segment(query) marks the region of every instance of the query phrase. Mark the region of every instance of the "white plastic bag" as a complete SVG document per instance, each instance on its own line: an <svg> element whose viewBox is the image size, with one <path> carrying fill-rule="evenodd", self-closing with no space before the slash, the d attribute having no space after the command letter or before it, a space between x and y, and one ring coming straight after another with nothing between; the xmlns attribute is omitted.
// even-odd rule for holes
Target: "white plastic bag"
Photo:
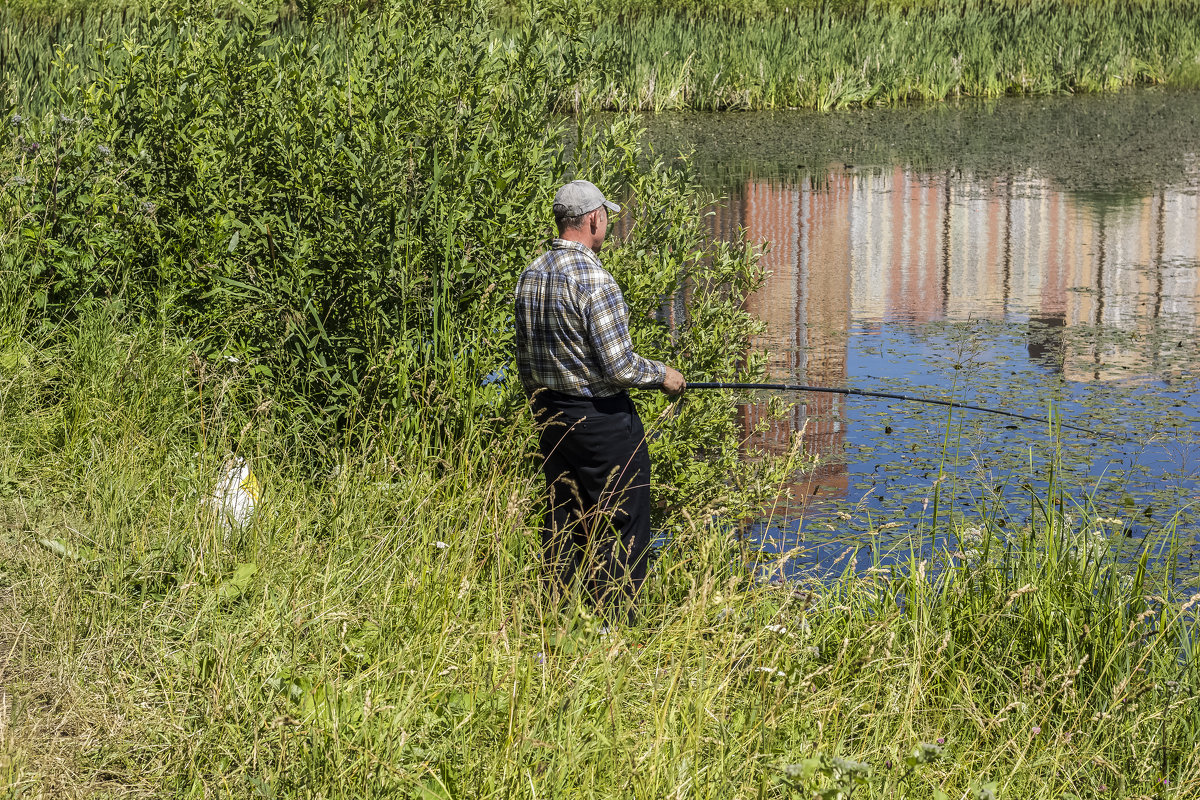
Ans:
<svg viewBox="0 0 1200 800"><path fill-rule="evenodd" d="M209 501L218 514L227 531L240 530L250 521L261 496L260 486L247 460L241 457L232 457L226 461L222 469L222 474Z"/></svg>

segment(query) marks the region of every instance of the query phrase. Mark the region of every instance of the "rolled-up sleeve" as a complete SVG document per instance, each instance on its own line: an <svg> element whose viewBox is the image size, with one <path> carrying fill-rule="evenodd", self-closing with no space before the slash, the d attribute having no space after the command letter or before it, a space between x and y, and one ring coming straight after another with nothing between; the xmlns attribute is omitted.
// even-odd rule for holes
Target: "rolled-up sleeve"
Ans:
<svg viewBox="0 0 1200 800"><path fill-rule="evenodd" d="M661 387L665 379L666 369L662 363L644 358L634 353L628 327L628 308L616 283L608 281L594 288L591 294L587 317L588 333L597 363L606 381L615 386L653 388Z"/></svg>

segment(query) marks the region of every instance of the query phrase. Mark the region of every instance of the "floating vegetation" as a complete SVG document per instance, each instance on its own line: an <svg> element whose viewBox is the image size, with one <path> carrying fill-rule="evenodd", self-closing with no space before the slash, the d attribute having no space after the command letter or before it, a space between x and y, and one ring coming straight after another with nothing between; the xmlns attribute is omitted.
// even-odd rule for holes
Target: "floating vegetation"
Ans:
<svg viewBox="0 0 1200 800"><path fill-rule="evenodd" d="M1148 88L1116 94L957 100L938 104L816 112L810 110L749 112L736 114L677 112L647 116L648 138L657 154L687 153L698 179L720 194L726 194L749 178L786 180L797 183L812 175L815 181L828 166L863 168L903 166L926 173L966 173L980 179L1007 179L1033 172L1080 197L1133 202L1166 186L1200 186L1196 154L1200 153L1200 91Z"/></svg>

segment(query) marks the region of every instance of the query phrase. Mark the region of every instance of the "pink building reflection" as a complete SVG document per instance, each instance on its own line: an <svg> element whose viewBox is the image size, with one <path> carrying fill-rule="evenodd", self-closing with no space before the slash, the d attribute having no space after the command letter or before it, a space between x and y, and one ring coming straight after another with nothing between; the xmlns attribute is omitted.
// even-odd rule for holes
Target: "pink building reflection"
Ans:
<svg viewBox="0 0 1200 800"><path fill-rule="evenodd" d="M750 241L770 243L762 261L769 278L746 306L768 323L760 346L769 351L770 379L840 387L847 382L847 335L852 325L868 329L888 321L930 322L946 319L1028 319L1061 330L1093 325L1129 335L1105 338L1101 344L1030 348L1030 354L1073 381L1124 381L1172 378L1170 362L1148 344L1172 333L1171 347L1193 346L1200 302L1200 196L1171 190L1140 199L1083 198L1058 190L1032 173L982 181L959 173L928 175L901 168L851 172L838 168L819 178L790 183L749 180L712 217L715 234L729 237L742 227ZM781 451L798 431L810 453L839 453L845 438L843 397L816 394L805 396L789 418L766 423L766 404L743 406L742 418L752 446ZM791 488L796 498L810 497L818 487L835 494L846 492L846 468L832 460L813 475L800 476Z"/></svg>

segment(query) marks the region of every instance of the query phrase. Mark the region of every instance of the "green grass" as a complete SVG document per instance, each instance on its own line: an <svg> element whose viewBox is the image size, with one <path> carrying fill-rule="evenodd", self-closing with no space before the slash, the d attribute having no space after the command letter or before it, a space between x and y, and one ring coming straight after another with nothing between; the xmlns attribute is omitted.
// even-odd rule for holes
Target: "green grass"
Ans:
<svg viewBox="0 0 1200 800"><path fill-rule="evenodd" d="M1195 87L1200 73L1200 4L1193 0L1098 0L1091 2L961 0L957 2L781 3L649 4L627 0L568 5L566 28L591 48L606 52L602 67L569 86L551 86L546 99L562 110L732 110L798 108L828 109L944 100L948 98L1114 91L1142 84ZM8 72L7 91L24 106L42 108L50 100L45 83L57 46L88 71L100 63L93 44L140 38L135 13L98 4L92 11L50 18L20 8L0 10L0 65ZM518 35L529 8L491 5L495 39L502 42ZM364 13L335 3L321 12L349 26ZM303 36L302 13L282 16L278 30L290 36ZM326 33L326 40L338 47L337 36Z"/></svg>
<svg viewBox="0 0 1200 800"><path fill-rule="evenodd" d="M1035 0L1027 3L969 2L910 8L894 4L873 4L853 13L822 7L769 16L717 15L689 12L600 17L595 32L597 40L613 47L612 68L594 77L582 94L587 104L622 110L725 110L798 108L827 109L975 97L1110 91L1141 84L1192 85L1200 50L1200 7L1194 4L1106 2L1073 5Z"/></svg>
<svg viewBox="0 0 1200 800"><path fill-rule="evenodd" d="M157 29L138 59L114 59L111 78L74 97L69 69L54 73L60 95L80 104L10 126L5 148L0 291L0 797L811 797L990 797L1194 796L1200 784L1191 601L1177 596L1144 550L1121 554L1113 525L1069 504L1053 483L1026 530L969 532L943 512L913 532L916 543L959 533L964 553L912 554L864 573L781 585L751 580L754 551L730 522L774 491L786 464L737 462L732 407L715 392L674 407L644 392L638 403L661 434L653 443L661 526L671 538L644 590L642 624L606 637L586 609L552 607L541 597L537 523L540 489L531 422L511 390L505 403L449 404L484 391L464 352L503 364L508 285L545 220L523 210L577 168L631 196L628 239L604 250L631 303L636 346L705 377L756 376L762 359L746 350L757 325L740 308L761 277L752 248L707 240L699 214L705 202L682 176L639 159L637 122L582 128L570 160L545 110L547 76L576 75L555 54L591 52L567 23L552 49L540 35L519 48L487 51L487 30L425 17L425 39L403 18L375 28L314 27L331 38L316 57L262 25L199 24L180 40ZM336 313L350 313L346 298L398 300L411 317L412 360L394 361L393 312L347 317L344 331L376 349L367 365L405 383L391 414L344 414L336 427L296 411L309 397L271 375L270 350L328 332L329 315L310 311L317 289ZM264 495L250 527L228 531L207 501L230 453L250 458ZM358 387L345 337L299 354L303 374L322 386ZM653 319L680 286L689 286L689 318L668 329ZM371 273L393 254L412 281L379 291ZM403 229L377 215L386 203L420 203ZM343 83L337 40L353 44L356 81ZM263 348L227 358L240 337L260 336ZM276 153L306 156L303 168L281 174ZM384 64L372 30L396 34ZM371 101L395 95L407 122ZM355 224L388 246L371 251ZM187 317L186 294L210 318ZM296 206L296 186L311 192L310 205ZM320 134L298 141L292 122ZM449 357L430 363L429 340ZM603 97L583 78L580 97Z"/></svg>
<svg viewBox="0 0 1200 800"><path fill-rule="evenodd" d="M537 517L540 486L528 420L514 420L507 445L484 457L447 451L435 460L394 440L343 453L338 467L312 475L273 443L269 415L233 402L246 377L202 368L186 342L102 309L88 312L55 343L32 339L11 323L0 329L0 769L2 797L800 797L855 785L854 798L1003 797L1193 797L1200 786L1196 664L1191 655L1193 606L1143 567L1155 541L1118 559L1112 523L1056 503L1055 491L1031 501L1042 512L1022 531L959 530L965 552L907 556L859 575L784 585L755 582L743 566L754 553L704 508L686 508L645 589L643 623L606 638L587 611L549 607L539 589ZM265 496L250 527L228 533L204 504L229 449L251 457ZM918 538L950 525L945 514Z"/></svg>

